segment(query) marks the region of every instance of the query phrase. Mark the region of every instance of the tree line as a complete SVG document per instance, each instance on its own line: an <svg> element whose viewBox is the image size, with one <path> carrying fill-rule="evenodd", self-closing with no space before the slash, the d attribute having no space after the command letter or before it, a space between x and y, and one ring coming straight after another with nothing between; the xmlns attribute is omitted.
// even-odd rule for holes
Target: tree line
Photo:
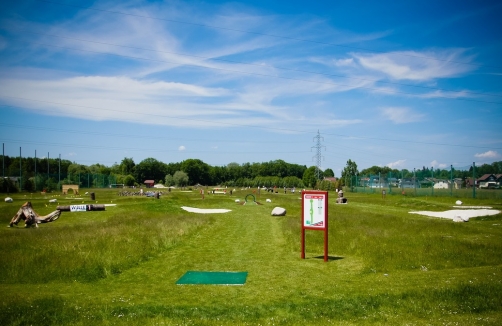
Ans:
<svg viewBox="0 0 502 326"><path fill-rule="evenodd" d="M494 162L490 164L483 164L479 166L473 166L472 164L468 170L462 170L456 169L451 166L449 169L441 168L436 168L436 169L423 166L424 167L412 170L403 169L401 170L391 168L386 166L374 166L358 171L357 164L353 161L349 159L347 162L345 167L342 172L341 183L345 185L351 182L353 176L365 177L374 176L391 177L397 179L414 179L418 180L431 179L440 179L444 180L457 179L461 179L464 181L468 178L478 178L486 174L493 174L495 175L502 174L502 161Z"/></svg>
<svg viewBox="0 0 502 326"><path fill-rule="evenodd" d="M110 167L100 164L84 165L66 160L43 158L2 156L3 176L0 180L0 192L33 191L47 191L60 190L62 184L78 184L83 187L103 187L115 184L122 184L126 186L142 186L147 179L168 186L211 185L245 187L309 188L323 190L329 190L343 187L354 175L391 175L397 179L414 177L418 179L433 178L442 179L459 178L464 179L473 177L473 166L468 170L422 168L411 171L406 169L400 170L377 166L376 165L358 172L357 163L349 159L339 179L334 182L325 180L326 177L334 177L334 171L329 168L319 172L316 167L288 163L280 159L267 162L238 164L233 162L223 166L212 166L198 159L189 159L176 163L165 163L153 158L147 158L136 164L133 159L125 157L119 164L115 163ZM479 177L485 174L502 174L502 161L475 167L474 174Z"/></svg>
<svg viewBox="0 0 502 326"><path fill-rule="evenodd" d="M153 158L147 158L136 164L133 159L125 157L119 164L115 163L110 167L100 164L95 164L88 166L66 160L28 157L25 158L2 156L4 178L0 179L0 192L15 192L21 189L27 191L51 191L61 189L61 184L77 184L84 187L98 187L109 186L113 184L122 184L126 186L143 186L144 180L149 180L169 186L210 185L249 187L278 187L297 188L332 187L321 182L324 177L333 177L335 173L330 169L321 172L318 180L316 167L288 163L282 160L277 160L260 163L248 163L240 164L233 162L223 166L212 166L198 159L189 159L176 163L165 163Z"/></svg>

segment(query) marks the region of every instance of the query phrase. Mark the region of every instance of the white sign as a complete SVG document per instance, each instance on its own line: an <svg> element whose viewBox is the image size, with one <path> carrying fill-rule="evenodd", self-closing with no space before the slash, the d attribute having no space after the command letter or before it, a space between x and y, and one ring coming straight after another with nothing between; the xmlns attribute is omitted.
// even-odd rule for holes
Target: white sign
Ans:
<svg viewBox="0 0 502 326"><path fill-rule="evenodd" d="M73 212L85 211L87 210L86 207L88 205L70 205L70 211Z"/></svg>
<svg viewBox="0 0 502 326"><path fill-rule="evenodd" d="M325 221L325 214L326 196L323 194L319 194L305 193L303 199L304 201L303 206L304 210L303 215L303 227L310 227L323 228L326 226Z"/></svg>

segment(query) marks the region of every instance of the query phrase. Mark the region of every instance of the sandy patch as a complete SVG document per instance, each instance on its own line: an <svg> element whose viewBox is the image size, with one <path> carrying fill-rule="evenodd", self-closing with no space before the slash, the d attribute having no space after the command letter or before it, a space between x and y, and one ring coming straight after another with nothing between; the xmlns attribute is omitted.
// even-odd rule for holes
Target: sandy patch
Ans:
<svg viewBox="0 0 502 326"><path fill-rule="evenodd" d="M490 209L493 207L487 206L453 206L451 207L457 208L474 209Z"/></svg>
<svg viewBox="0 0 502 326"><path fill-rule="evenodd" d="M232 210L226 209L202 209L189 207L183 206L181 208L188 212L204 214L221 213L226 213L231 211Z"/></svg>
<svg viewBox="0 0 502 326"><path fill-rule="evenodd" d="M424 211L413 211L408 213L440 218L453 219L458 216L462 218L462 219L466 218L466 219L483 216L495 215L500 213L500 210L486 209L466 209L462 210L450 210L442 212Z"/></svg>

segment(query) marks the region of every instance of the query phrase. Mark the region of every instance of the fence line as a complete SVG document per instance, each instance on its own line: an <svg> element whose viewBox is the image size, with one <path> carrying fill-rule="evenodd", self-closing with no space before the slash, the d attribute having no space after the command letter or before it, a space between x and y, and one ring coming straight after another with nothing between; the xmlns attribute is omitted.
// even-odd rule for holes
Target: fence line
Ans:
<svg viewBox="0 0 502 326"><path fill-rule="evenodd" d="M469 198L488 198L497 199L502 198L502 175L496 175L490 174L481 176L477 176L475 163L466 171L455 171L451 166L449 176L445 178L445 170L441 171L437 177L434 177L434 170L423 170L397 174L389 172L388 174L354 175L347 179L345 184L347 191L352 192L371 193L398 194L416 196L429 196Z"/></svg>

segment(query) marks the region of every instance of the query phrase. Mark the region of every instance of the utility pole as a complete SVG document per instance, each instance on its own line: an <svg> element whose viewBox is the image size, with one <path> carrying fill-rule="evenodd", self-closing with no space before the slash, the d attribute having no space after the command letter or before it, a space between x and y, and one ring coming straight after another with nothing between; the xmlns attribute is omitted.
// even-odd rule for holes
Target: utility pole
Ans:
<svg viewBox="0 0 502 326"><path fill-rule="evenodd" d="M60 188L61 186L61 154L59 154L59 174L58 187ZM62 189L58 189L60 190Z"/></svg>
<svg viewBox="0 0 502 326"><path fill-rule="evenodd" d="M37 151L35 150L34 167L35 167L34 171L35 169L34 177L35 193L37 190Z"/></svg>
<svg viewBox="0 0 502 326"><path fill-rule="evenodd" d="M475 167L475 163L474 161L472 166L473 174L473 198L476 198L476 178Z"/></svg>
<svg viewBox="0 0 502 326"><path fill-rule="evenodd" d="M316 145L311 147L316 149L316 155L313 156L313 160L314 158L316 162L316 174L318 181L320 178L320 169L321 165L322 157L321 151L322 147L326 147L321 145L321 139L324 140L323 137L320 136L319 129L317 135L318 136L315 136L313 140L316 142Z"/></svg>
<svg viewBox="0 0 502 326"><path fill-rule="evenodd" d="M20 162L20 167L19 174L20 172L19 183L19 188L21 192L22 190L22 162L21 147L20 148L20 154L19 158Z"/></svg>

